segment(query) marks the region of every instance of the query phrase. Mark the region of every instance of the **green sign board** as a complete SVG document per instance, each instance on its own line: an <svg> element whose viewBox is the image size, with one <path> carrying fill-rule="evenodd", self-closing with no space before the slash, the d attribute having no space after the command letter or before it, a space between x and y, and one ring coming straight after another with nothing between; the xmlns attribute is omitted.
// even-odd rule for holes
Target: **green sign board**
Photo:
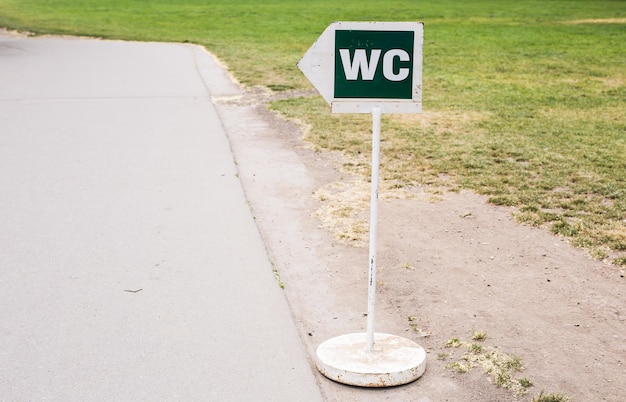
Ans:
<svg viewBox="0 0 626 402"><path fill-rule="evenodd" d="M414 33L410 31L372 31L336 30L335 35L335 59L334 98L412 99L413 76L412 71L412 58L414 51Z"/></svg>
<svg viewBox="0 0 626 402"><path fill-rule="evenodd" d="M422 68L423 24L418 22L335 22L328 27L300 60L298 67L331 106L333 113L370 113L373 107L380 107L384 113L420 113L422 92Z"/></svg>

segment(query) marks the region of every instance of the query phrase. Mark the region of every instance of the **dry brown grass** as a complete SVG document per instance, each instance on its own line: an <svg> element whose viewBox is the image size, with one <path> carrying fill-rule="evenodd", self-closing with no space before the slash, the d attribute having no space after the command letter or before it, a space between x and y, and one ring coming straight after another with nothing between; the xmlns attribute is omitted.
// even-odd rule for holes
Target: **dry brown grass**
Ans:
<svg viewBox="0 0 626 402"><path fill-rule="evenodd" d="M399 127L412 128L418 127L425 131L428 130L433 130L438 134L445 132L457 132L463 130L468 126L475 123L489 118L489 113L484 112L466 111L454 111L433 110L429 111L424 111L420 114L392 115L389 119L391 124L396 123Z"/></svg>
<svg viewBox="0 0 626 402"><path fill-rule="evenodd" d="M626 24L626 18L605 18L603 19L586 19L566 21L562 21L563 24L573 25L584 24Z"/></svg>

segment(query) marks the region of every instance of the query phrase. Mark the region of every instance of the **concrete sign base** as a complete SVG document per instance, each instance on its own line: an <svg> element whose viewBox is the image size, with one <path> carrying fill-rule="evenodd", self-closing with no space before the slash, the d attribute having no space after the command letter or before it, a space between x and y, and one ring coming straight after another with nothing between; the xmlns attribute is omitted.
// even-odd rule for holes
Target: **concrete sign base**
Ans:
<svg viewBox="0 0 626 402"><path fill-rule="evenodd" d="M317 368L323 375L332 380L345 384L366 387L386 387L406 384L416 380L425 372L426 364L426 354L424 349L413 341L397 336L380 333L376 333L374 337L374 345L371 351L367 351L367 333L353 333L332 338L321 344L317 350Z"/></svg>

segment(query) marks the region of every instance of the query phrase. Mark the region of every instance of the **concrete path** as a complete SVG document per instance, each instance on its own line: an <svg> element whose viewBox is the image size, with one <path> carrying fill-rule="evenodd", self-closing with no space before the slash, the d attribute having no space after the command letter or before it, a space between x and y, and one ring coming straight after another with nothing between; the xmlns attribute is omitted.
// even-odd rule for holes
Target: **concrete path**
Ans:
<svg viewBox="0 0 626 402"><path fill-rule="evenodd" d="M0 323L0 399L8 401L166 400L205 401L309 401L322 400L313 370L297 332L287 302L272 273L272 267L245 198L227 137L209 95L236 95L239 91L201 48L184 45L0 36Z"/></svg>

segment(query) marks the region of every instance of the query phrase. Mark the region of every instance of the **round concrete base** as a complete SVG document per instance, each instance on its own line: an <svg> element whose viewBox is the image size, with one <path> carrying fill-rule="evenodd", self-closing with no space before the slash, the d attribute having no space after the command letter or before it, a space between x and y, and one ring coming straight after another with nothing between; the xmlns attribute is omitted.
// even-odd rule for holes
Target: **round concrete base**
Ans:
<svg viewBox="0 0 626 402"><path fill-rule="evenodd" d="M426 366L426 354L424 349L413 341L393 335L378 333L374 334L374 345L371 352L367 352L367 333L354 333L331 338L320 345L317 349L317 359L316 364L319 371L329 379L346 384L365 387L386 387L406 384L416 380L424 373Z"/></svg>

